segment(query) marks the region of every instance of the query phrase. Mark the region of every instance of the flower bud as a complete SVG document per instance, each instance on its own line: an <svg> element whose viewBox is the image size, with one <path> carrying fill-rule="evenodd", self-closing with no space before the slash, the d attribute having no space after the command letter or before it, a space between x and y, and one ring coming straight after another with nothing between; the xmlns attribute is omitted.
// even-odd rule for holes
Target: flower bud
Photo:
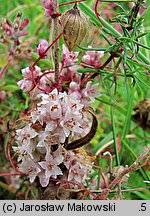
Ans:
<svg viewBox="0 0 150 216"><path fill-rule="evenodd" d="M74 50L75 46L80 44L84 38L87 32L88 28L88 19L86 15L80 10L78 8L76 3L73 7L61 16L61 20L63 28L63 38L65 43L69 50L70 51Z"/></svg>
<svg viewBox="0 0 150 216"><path fill-rule="evenodd" d="M48 42L44 39L40 40L40 44L39 42L37 49L39 56L41 56L43 59L45 57L44 53L45 51L48 47Z"/></svg>

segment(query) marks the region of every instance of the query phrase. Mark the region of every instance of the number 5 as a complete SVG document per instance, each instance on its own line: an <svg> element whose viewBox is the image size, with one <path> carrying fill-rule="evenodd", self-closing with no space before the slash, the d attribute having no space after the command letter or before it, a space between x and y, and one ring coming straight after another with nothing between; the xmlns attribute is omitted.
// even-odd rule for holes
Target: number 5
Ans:
<svg viewBox="0 0 150 216"><path fill-rule="evenodd" d="M141 206L141 211L146 211L146 203L142 203Z"/></svg>

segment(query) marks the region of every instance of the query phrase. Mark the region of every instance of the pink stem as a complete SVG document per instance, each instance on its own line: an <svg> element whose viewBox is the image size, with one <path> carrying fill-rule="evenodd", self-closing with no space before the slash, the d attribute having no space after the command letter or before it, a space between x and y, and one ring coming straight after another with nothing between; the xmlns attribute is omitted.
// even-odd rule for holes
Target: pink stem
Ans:
<svg viewBox="0 0 150 216"><path fill-rule="evenodd" d="M2 173L1 172L0 177L2 177L5 176L3 177L8 176L25 176L27 174L23 173L17 172L19 173Z"/></svg>
<svg viewBox="0 0 150 216"><path fill-rule="evenodd" d="M100 13L99 15L98 11L97 7L98 9L99 0L96 0L95 7L94 6L95 13L98 19L104 28L105 26L102 22L100 18Z"/></svg>
<svg viewBox="0 0 150 216"><path fill-rule="evenodd" d="M64 6L76 3L85 2L87 0L80 0L71 2L64 3L59 5L59 8L63 6Z"/></svg>
<svg viewBox="0 0 150 216"><path fill-rule="evenodd" d="M45 55L50 48L56 43L61 36L62 36L63 32L61 32L55 39L48 47L44 52L42 56L40 56L39 57L36 61L31 67L33 67L34 69L35 65L37 65L37 64L43 57L44 55L45 57Z"/></svg>

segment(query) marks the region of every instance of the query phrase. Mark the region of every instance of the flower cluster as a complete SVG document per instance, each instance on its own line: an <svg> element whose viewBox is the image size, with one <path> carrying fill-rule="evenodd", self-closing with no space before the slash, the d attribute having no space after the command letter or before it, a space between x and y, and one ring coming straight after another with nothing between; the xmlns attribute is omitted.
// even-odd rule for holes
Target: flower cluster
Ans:
<svg viewBox="0 0 150 216"><path fill-rule="evenodd" d="M85 54L82 58L82 65L85 66L94 66L95 68L100 66L101 64L100 65L100 60L102 57L104 53L103 51L88 51L87 50L86 55ZM92 48L90 45L89 48Z"/></svg>
<svg viewBox="0 0 150 216"><path fill-rule="evenodd" d="M28 30L27 32L26 28L29 23L29 20L25 18L26 19L22 19L22 13L18 13L12 22L8 17L0 22L0 43L2 43L8 46L10 54L9 56L9 60L10 62L12 60L12 56L16 56L21 55L26 56L30 56L32 52L32 48L30 48L31 40L32 39L26 39L25 41L25 36L29 35L28 34ZM28 42L28 47L27 45Z"/></svg>
<svg viewBox="0 0 150 216"><path fill-rule="evenodd" d="M66 179L66 180L85 184L85 182L92 170L92 164L87 155L83 154L78 150L67 151L64 147L65 143L69 143L86 135L90 130L92 122L91 121L91 116L87 111L87 109L94 101L98 84L93 84L90 80L83 88L81 85L81 77L73 67L77 67L76 63L78 62L78 52L72 52L70 53L66 47L63 47L62 62L62 67L59 79L59 85L63 86L65 84L63 77L66 70L70 69L70 75L66 79L68 86L67 90L62 91L63 87L59 88L54 86L55 80L54 73L42 73L40 68L36 65L34 69L28 67L22 70L22 74L24 79L19 81L18 84L23 91L31 93L34 88L34 106L30 112L29 123L22 128L16 131L16 144L18 145L13 147L14 151L18 153L18 169L29 177L30 182L32 182L38 178L42 187L45 187L49 185L51 179ZM35 82L38 83L38 88L35 88Z"/></svg>
<svg viewBox="0 0 150 216"><path fill-rule="evenodd" d="M65 82L69 83L73 81L77 83L81 82L80 81L80 77L81 78L79 73L77 73L77 69L78 70L80 66L78 65L77 64L78 60L78 56L79 52L72 52L74 51L69 52L68 48L64 45L63 45L62 62L61 61L62 65L61 69L60 78L61 82Z"/></svg>
<svg viewBox="0 0 150 216"><path fill-rule="evenodd" d="M21 21L22 14L20 13L18 13L16 17L12 23L11 21L7 19L2 23L1 24L1 29L3 30L4 36L3 36L5 40L6 37L10 38L14 40L19 40L17 39L28 34L27 30L26 32L25 29L27 25L28 25L29 21L28 19L23 19L25 20ZM18 42L19 44L19 41Z"/></svg>
<svg viewBox="0 0 150 216"><path fill-rule="evenodd" d="M51 18L53 16L54 10L54 1L52 0L41 0L42 7L44 8L45 12L45 14L44 14L47 18Z"/></svg>
<svg viewBox="0 0 150 216"><path fill-rule="evenodd" d="M68 171L68 180L74 179L79 182L84 182L85 178L82 177L88 172L85 172L86 168L88 171L89 166L83 164L79 161L75 157L73 152L69 153L64 150L62 146L65 142L67 137L70 141L79 138L84 135L89 131L90 123L90 118L84 110L84 104L80 103L80 100L78 100L70 93L63 92L59 92L55 88L51 93L47 94L42 93L39 95L40 101L37 105L35 109L31 113L31 123L23 128L16 131L16 141L18 146L13 148L19 154L18 161L22 161L19 166L19 170L29 175L30 181L33 182L38 175L40 182L43 187L48 185L50 178L56 178L63 175L63 170L61 170L61 164L63 163ZM57 148L54 152L53 148ZM84 95L84 91L82 94Z"/></svg>
<svg viewBox="0 0 150 216"><path fill-rule="evenodd" d="M29 93L31 98L35 98L41 93L44 91L45 92L50 92L51 90L50 84L53 82L54 82L54 71L46 71L45 74L47 74L43 76L43 73L41 72L41 68L37 67L39 66L34 66L36 67L32 70L31 68L27 67L23 69L22 70L22 74L24 78L17 83L22 90Z"/></svg>

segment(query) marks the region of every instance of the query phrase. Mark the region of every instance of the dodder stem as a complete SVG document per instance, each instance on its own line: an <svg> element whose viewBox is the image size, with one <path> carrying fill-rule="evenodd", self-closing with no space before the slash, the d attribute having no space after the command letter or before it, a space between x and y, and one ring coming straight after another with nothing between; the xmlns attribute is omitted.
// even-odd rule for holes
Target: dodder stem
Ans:
<svg viewBox="0 0 150 216"><path fill-rule="evenodd" d="M58 39L55 44L54 50L54 54L55 70L55 82L58 82L59 70L59 50ZM56 39L58 35L58 18L56 15L53 20L54 20L54 38ZM54 0L54 12L57 13L58 11L58 0Z"/></svg>

